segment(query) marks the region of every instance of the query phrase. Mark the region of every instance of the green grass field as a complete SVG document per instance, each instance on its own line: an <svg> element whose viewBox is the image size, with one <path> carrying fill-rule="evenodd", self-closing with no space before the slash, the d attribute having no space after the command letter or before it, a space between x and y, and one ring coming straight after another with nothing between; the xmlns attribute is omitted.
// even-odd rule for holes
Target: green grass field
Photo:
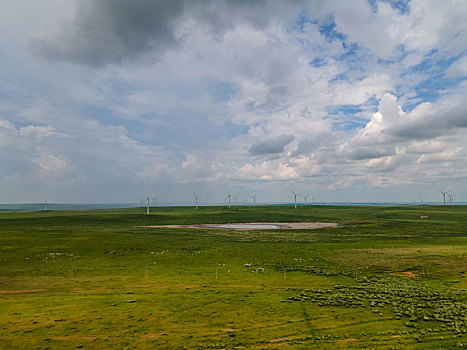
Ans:
<svg viewBox="0 0 467 350"><path fill-rule="evenodd" d="M345 207L325 206L291 207L269 206L265 207L202 207L198 210L186 207L153 208L150 216L146 216L144 208L117 210L27 212L0 213L0 346L4 349L243 349L323 349L372 348L445 349L467 347L467 284L466 280L467 206L387 207ZM260 222L338 222L340 227L311 230L261 230L251 231L181 228L150 228L146 225Z"/></svg>

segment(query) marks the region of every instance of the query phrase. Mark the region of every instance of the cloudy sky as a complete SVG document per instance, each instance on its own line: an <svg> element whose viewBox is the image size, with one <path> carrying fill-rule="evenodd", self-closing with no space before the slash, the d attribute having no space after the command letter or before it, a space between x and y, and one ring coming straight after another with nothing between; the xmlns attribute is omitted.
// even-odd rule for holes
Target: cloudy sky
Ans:
<svg viewBox="0 0 467 350"><path fill-rule="evenodd" d="M320 201L441 201L439 189L452 191L460 202L467 199L467 2L462 0L327 1L223 0L209 1L77 0L0 0L0 202L139 202L147 188L162 201L192 201L194 191L206 202L224 202L228 189L243 199L258 192L257 201L292 201L290 190L313 195Z"/></svg>

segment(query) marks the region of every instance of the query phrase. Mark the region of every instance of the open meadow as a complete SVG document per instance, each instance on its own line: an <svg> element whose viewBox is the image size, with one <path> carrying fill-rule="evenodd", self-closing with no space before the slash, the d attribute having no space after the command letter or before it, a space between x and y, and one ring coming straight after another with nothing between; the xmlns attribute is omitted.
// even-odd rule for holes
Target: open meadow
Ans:
<svg viewBox="0 0 467 350"><path fill-rule="evenodd" d="M368 348L447 349L467 346L467 258L467 206L447 206L400 207L312 206L294 208L287 206L237 207L230 209L223 207L160 207L151 209L151 215L145 215L145 208L82 211L0 212L0 346L4 349L236 349L357 349ZM248 222L315 222L338 223L337 227L312 229L238 230L211 228L144 227L154 225L192 225Z"/></svg>

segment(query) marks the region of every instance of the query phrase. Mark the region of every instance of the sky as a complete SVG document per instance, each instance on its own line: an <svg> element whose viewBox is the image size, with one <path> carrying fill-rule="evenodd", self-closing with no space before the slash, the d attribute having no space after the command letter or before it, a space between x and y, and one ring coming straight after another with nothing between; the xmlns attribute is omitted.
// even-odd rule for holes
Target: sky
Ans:
<svg viewBox="0 0 467 350"><path fill-rule="evenodd" d="M443 200L439 190L452 192L455 201L467 201L467 2L462 0L328 0L324 1L232 0L149 1L135 0L64 1L60 0L0 0L0 203L43 202L139 202L149 192L161 202L193 202L195 192L203 203L223 203L229 191L243 201L256 193L258 202L292 202L291 190L322 202L423 202Z"/></svg>

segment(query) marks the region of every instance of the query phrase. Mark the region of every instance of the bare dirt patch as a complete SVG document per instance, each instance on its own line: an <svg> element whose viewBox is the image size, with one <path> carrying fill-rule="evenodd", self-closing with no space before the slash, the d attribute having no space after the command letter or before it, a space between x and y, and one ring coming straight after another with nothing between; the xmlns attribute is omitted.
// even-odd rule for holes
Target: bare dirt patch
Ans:
<svg viewBox="0 0 467 350"><path fill-rule="evenodd" d="M352 341L356 341L359 339L353 338L348 338L344 339L341 339L341 341L351 342Z"/></svg>
<svg viewBox="0 0 467 350"><path fill-rule="evenodd" d="M252 223L237 223L215 224L188 225L158 225L142 226L144 227L157 228L155 227L166 228L209 228L224 229L245 230L249 230L262 229L260 228L256 228L253 226L257 225L261 227L260 225L271 225L276 226L281 229L313 229L333 227L337 227L339 225L336 223L312 222L291 222L287 223L265 222L254 222ZM251 225L251 228L232 228L220 227L220 225Z"/></svg>
<svg viewBox="0 0 467 350"><path fill-rule="evenodd" d="M418 275L418 273L415 273L411 271L405 271L403 272L396 272L390 273L390 275L394 275L398 276L409 277L411 278L419 276Z"/></svg>

